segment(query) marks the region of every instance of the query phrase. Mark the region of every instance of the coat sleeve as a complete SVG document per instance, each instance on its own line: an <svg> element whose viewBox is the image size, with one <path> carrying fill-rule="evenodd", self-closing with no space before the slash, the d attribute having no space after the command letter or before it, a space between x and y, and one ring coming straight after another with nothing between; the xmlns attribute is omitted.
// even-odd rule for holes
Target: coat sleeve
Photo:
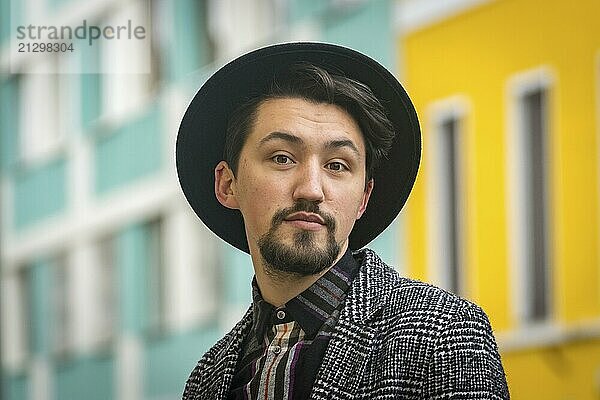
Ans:
<svg viewBox="0 0 600 400"><path fill-rule="evenodd" d="M505 376L500 357L488 318L484 312L476 305L470 303L460 308L441 331L436 339L428 368L424 390L425 399L481 399L506 400L510 398Z"/></svg>

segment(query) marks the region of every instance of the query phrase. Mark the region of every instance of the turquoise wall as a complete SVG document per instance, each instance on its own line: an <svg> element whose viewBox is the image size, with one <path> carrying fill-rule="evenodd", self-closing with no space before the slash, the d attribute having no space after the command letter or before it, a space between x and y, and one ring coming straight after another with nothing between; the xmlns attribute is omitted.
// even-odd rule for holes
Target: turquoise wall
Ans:
<svg viewBox="0 0 600 400"><path fill-rule="evenodd" d="M54 369L54 399L58 400L67 399L103 400L115 398L115 387L114 383L115 365L114 360L110 357L97 356L70 360L57 364Z"/></svg>
<svg viewBox="0 0 600 400"><path fill-rule="evenodd" d="M56 9L60 9L63 6L72 2L76 0L46 0L50 6L52 8L56 11L59 11Z"/></svg>
<svg viewBox="0 0 600 400"><path fill-rule="evenodd" d="M329 7L329 3L331 3L331 0L291 0L289 4L288 13L288 19L290 23L297 23L323 13Z"/></svg>
<svg viewBox="0 0 600 400"><path fill-rule="evenodd" d="M395 73L396 67L394 60L394 40L392 22L393 7L389 0L372 0L359 7L351 8L347 11L327 14L323 22L323 40L334 43L351 47L364 53L377 60Z"/></svg>
<svg viewBox="0 0 600 400"><path fill-rule="evenodd" d="M159 171L161 167L165 133L162 128L162 121L160 109L155 103L146 112L107 135L100 135L97 139L94 151L95 183L96 193L101 194L126 185L149 174Z"/></svg>
<svg viewBox="0 0 600 400"><path fill-rule="evenodd" d="M403 227L401 222L401 218L398 218L389 226L374 240L365 247L367 247L377 252L383 261L395 267L403 267L399 264L404 258L401 252L401 248Z"/></svg>
<svg viewBox="0 0 600 400"><path fill-rule="evenodd" d="M310 18L319 24L322 30L322 36L320 40L350 47L360 51L374 58L394 72L396 68L394 57L395 52L393 47L395 42L392 23L393 6L390 0L368 0L354 6L342 7L336 7L333 0L292 0L289 5L288 12L288 17L290 24L297 23Z"/></svg>
<svg viewBox="0 0 600 400"><path fill-rule="evenodd" d="M212 61L212 55L210 43L206 34L207 30L206 7L205 8L206 0L179 0L171 2L174 18L173 29L172 33L173 37L168 48L164 49L169 56L163 58L166 65L162 67L167 70L167 77L172 81L179 81L191 73Z"/></svg>
<svg viewBox="0 0 600 400"><path fill-rule="evenodd" d="M120 303L120 321L119 332L131 334L140 334L145 327L147 316L147 309L145 288L147 288L146 265L147 248L146 247L146 235L147 233L143 224L134 224L124 229L117 237L116 251L118 274L118 292Z"/></svg>
<svg viewBox="0 0 600 400"><path fill-rule="evenodd" d="M29 393L29 386L30 384L28 376L24 374L15 374L3 373L2 382L2 388L3 398L10 400L26 400L30 398Z"/></svg>
<svg viewBox="0 0 600 400"><path fill-rule="evenodd" d="M249 255L222 242L221 249L223 256L223 262L221 266L223 269L222 273L225 278L223 281L223 301L229 305L238 305L245 309L252 302L251 289L251 282L254 275L251 259Z"/></svg>
<svg viewBox="0 0 600 400"><path fill-rule="evenodd" d="M16 38L16 26L23 24L23 1L7 0L0 0L0 43L1 43L10 38ZM11 24L11 18L15 22ZM15 28L11 31L11 28Z"/></svg>
<svg viewBox="0 0 600 400"><path fill-rule="evenodd" d="M18 159L19 145L18 147L19 115L19 103L20 101L18 76L13 75L0 81L0 170L3 170L14 164Z"/></svg>
<svg viewBox="0 0 600 400"><path fill-rule="evenodd" d="M15 172L14 178L14 224L17 229L20 229L30 225L44 218L61 212L65 209L66 203L66 181L67 163L63 157L52 160L46 164Z"/></svg>
<svg viewBox="0 0 600 400"><path fill-rule="evenodd" d="M187 378L200 358L221 336L221 332L215 322L207 326L203 326L201 330L154 339L150 339L146 341L144 367L145 395L147 399L172 397L177 399L181 395Z"/></svg>
<svg viewBox="0 0 600 400"><path fill-rule="evenodd" d="M10 36L10 14L11 0L0 0L0 44Z"/></svg>

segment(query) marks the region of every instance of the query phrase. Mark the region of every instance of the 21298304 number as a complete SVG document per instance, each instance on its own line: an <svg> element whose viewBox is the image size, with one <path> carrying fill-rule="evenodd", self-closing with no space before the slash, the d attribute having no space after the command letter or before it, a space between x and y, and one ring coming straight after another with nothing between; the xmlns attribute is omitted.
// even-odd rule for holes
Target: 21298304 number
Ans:
<svg viewBox="0 0 600 400"><path fill-rule="evenodd" d="M18 43L18 52L38 53L45 52L74 52L73 43L43 43L45 42L40 43L36 42L34 43Z"/></svg>

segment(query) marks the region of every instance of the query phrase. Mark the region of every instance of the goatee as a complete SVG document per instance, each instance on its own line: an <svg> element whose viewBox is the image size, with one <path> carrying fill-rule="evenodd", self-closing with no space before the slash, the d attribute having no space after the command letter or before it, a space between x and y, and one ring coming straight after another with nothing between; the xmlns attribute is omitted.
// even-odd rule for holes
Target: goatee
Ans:
<svg viewBox="0 0 600 400"><path fill-rule="evenodd" d="M335 219L327 213L319 212L318 203L305 200L299 200L291 207L279 211L274 215L269 231L259 239L258 244L261 255L266 264L267 272L276 275L281 273L307 276L319 273L331 266L339 254L340 246L335 240ZM316 237L316 232L312 231L302 230L294 234L292 245L285 244L280 239L277 233L277 229L290 214L302 211L317 214L323 218L327 231L326 242L324 246L319 246Z"/></svg>

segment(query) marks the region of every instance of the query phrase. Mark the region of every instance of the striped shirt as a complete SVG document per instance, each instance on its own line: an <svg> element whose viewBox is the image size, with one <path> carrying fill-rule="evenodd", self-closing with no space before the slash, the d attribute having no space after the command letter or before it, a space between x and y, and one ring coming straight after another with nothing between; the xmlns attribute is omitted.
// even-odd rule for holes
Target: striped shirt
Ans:
<svg viewBox="0 0 600 400"><path fill-rule="evenodd" d="M252 283L253 299L253 326L251 332L245 339L233 379L228 400L265 400L278 399L293 400L308 399L332 331L337 321L346 294L353 279L357 274L359 266L348 249L337 263L311 286L282 307L276 308L263 299L255 279Z"/></svg>

